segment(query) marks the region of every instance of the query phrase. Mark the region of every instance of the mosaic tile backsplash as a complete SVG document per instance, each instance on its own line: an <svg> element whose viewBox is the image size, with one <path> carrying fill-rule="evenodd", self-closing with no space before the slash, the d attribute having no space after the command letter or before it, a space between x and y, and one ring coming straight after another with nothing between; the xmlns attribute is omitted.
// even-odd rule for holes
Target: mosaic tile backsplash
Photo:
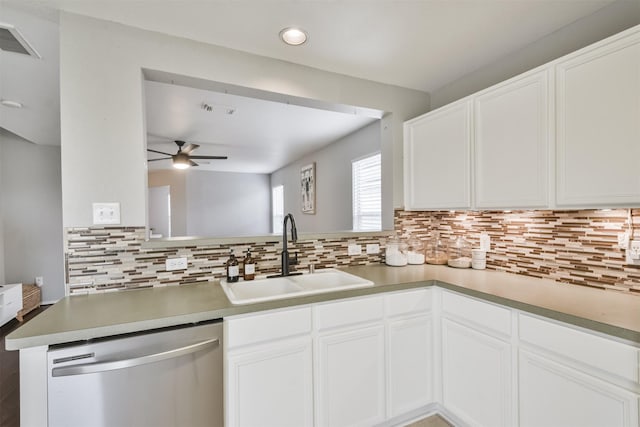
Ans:
<svg viewBox="0 0 640 427"><path fill-rule="evenodd" d="M640 209L615 209L608 210L551 211L413 212L399 210L395 212L395 229L403 237L427 240L436 229L445 240L462 235L477 248L481 231L491 236L491 250L487 255L487 268L535 277L547 278L567 283L619 290L640 296L640 268L625 265L624 251L617 247L617 235L629 228L629 211L635 239L640 239ZM281 243L276 237L273 241L248 244L215 245L157 249L143 248L145 227L66 228L65 237L67 282L70 294L113 291L145 287L177 285L211 280L225 276L225 265L231 247L240 258L249 246L257 263L258 274L274 274L279 272ZM355 238L303 240L289 246L290 252L298 253L299 264L296 269L305 270L312 264L317 268L325 268L380 263L383 255L347 256L347 246L351 243L365 244L378 243L384 248L384 239L377 237L359 237ZM187 257L188 269L179 271L165 271L166 257Z"/></svg>
<svg viewBox="0 0 640 427"><path fill-rule="evenodd" d="M573 284L620 290L640 295L640 268L626 265L624 251L618 248L618 234L631 228L635 239L640 239L640 209L614 209L606 210L548 211L460 211L418 212L396 211L395 216L396 231L404 237L412 236L427 240L433 230L438 230L444 240L461 236L470 241L474 247L479 247L480 233L485 232L491 237L491 250L487 254L487 269L497 270Z"/></svg>
<svg viewBox="0 0 640 427"><path fill-rule="evenodd" d="M156 249L142 247L145 237L145 227L93 227L89 228L68 228L65 233L67 284L71 294L131 289L156 286L180 285L220 278L226 275L225 265L231 247L239 259L243 258L247 248L251 248L252 256L256 261L257 275L277 274L280 270L281 239L276 238L272 241L248 244L232 244ZM351 242L363 245L370 243L382 243L379 237L360 237L345 239L320 239L300 241L287 244L291 258L297 254L299 263L294 269L305 271L312 263L317 269L376 263L380 263L381 255L347 256L347 247ZM167 257L187 257L188 269L179 271L165 271L165 261Z"/></svg>

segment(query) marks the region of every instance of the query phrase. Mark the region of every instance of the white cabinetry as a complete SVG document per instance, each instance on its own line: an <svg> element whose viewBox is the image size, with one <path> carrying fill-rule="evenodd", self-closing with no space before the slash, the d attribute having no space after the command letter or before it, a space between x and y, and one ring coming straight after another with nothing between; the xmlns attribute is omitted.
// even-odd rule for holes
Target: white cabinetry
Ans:
<svg viewBox="0 0 640 427"><path fill-rule="evenodd" d="M519 367L520 394L520 427L529 427L561 426L566 427L590 427L613 426L638 427L638 396L630 392L568 367L525 351L521 351Z"/></svg>
<svg viewBox="0 0 640 427"><path fill-rule="evenodd" d="M420 289L392 294L385 296L387 323L387 341L388 393L387 398L390 417L399 416L429 404L434 401L433 390L433 329L432 312L433 297L431 289Z"/></svg>
<svg viewBox="0 0 640 427"><path fill-rule="evenodd" d="M546 208L586 208L640 205L640 174L638 164L640 154L640 25L624 32L446 106L406 122L404 126L404 154L405 210Z"/></svg>
<svg viewBox="0 0 640 427"><path fill-rule="evenodd" d="M520 314L519 319L520 339L519 362L519 415L521 427L533 427L554 425L582 427L599 426L624 427L638 427L638 418L640 354L638 348L606 338L527 315Z"/></svg>
<svg viewBox="0 0 640 427"><path fill-rule="evenodd" d="M15 318L17 314L22 308L22 284L11 284L0 286L0 326Z"/></svg>
<svg viewBox="0 0 640 427"><path fill-rule="evenodd" d="M315 375L317 396L316 425L333 427L374 425L385 420L386 416L385 403L385 347L383 317L383 296L368 297L319 305L314 307L314 317L318 331Z"/></svg>
<svg viewBox="0 0 640 427"><path fill-rule="evenodd" d="M311 322L311 309L307 307L228 319L225 323L226 327L227 355L225 359L226 403L225 425L229 426L300 427L313 425L313 388Z"/></svg>
<svg viewBox="0 0 640 427"><path fill-rule="evenodd" d="M433 372L432 289L415 289L386 294L354 298L283 310L232 317L225 320L227 355L225 359L226 399L226 426L368 426L387 422L394 417L402 418L413 411L420 411L433 402Z"/></svg>
<svg viewBox="0 0 640 427"><path fill-rule="evenodd" d="M557 63L556 70L557 92L557 206L613 206L636 205L640 203L640 176L638 159L640 159L640 31L638 27L568 56Z"/></svg>
<svg viewBox="0 0 640 427"><path fill-rule="evenodd" d="M444 292L442 298L442 384L443 406L467 425L493 427L513 425L512 382L512 348L509 338L511 312L507 309L452 293Z"/></svg>
<svg viewBox="0 0 640 427"><path fill-rule="evenodd" d="M548 187L549 173L549 149L551 140L549 91L548 70L544 69L517 77L483 92L474 99L474 148L475 170L475 206L479 208L543 208L549 205Z"/></svg>
<svg viewBox="0 0 640 427"><path fill-rule="evenodd" d="M471 167L470 101L463 100L404 123L404 154L405 210L468 208L471 207L470 187Z"/></svg>

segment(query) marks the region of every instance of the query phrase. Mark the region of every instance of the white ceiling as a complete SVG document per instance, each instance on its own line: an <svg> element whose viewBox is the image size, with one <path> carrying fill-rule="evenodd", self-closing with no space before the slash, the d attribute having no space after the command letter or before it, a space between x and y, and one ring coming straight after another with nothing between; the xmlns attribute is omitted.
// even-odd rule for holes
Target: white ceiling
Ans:
<svg viewBox="0 0 640 427"><path fill-rule="evenodd" d="M0 50L0 98L22 103L24 108L16 109L0 105L0 126L27 140L39 144L60 145L59 70L59 43L57 14L46 11L34 13L7 7L0 1L0 22L15 25L28 42L35 48L42 58L38 59L34 57Z"/></svg>
<svg viewBox="0 0 640 427"><path fill-rule="evenodd" d="M23 61L13 58L18 54L0 53L1 76L0 97L14 98L26 105L22 110L10 111L2 106L0 125L33 142L46 144L59 142L57 27L51 11L61 10L227 47L360 78L431 92L475 70L491 63L609 4L614 0L357 0L238 0L0 0L0 21L13 21L44 57L40 60ZM277 38L281 28L297 24L309 31L309 42L299 47L286 46Z"/></svg>
<svg viewBox="0 0 640 427"><path fill-rule="evenodd" d="M199 169L235 172L258 173L270 173L324 146L373 122L375 118L361 114L351 114L284 103L151 81L145 81L148 148L173 154L177 153L176 139L201 145L193 155L229 156L227 160L194 160L200 165ZM173 166L170 160L149 162L150 169L169 169ZM161 158L166 156L150 153L149 158ZM202 109L204 103L212 107L212 112ZM233 110L233 114L228 114L227 110Z"/></svg>

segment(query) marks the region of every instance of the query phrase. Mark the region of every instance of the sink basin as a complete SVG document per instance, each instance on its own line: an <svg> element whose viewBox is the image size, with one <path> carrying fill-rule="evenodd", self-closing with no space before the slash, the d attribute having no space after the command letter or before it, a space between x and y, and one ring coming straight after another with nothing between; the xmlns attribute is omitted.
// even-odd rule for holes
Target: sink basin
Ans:
<svg viewBox="0 0 640 427"><path fill-rule="evenodd" d="M334 289L348 289L356 287L369 286L373 284L372 282L357 276L337 270L331 269L329 270L321 270L315 273L289 277L292 281L296 283L306 290L312 290L316 291Z"/></svg>
<svg viewBox="0 0 640 427"><path fill-rule="evenodd" d="M229 283L223 278L220 283L225 293L232 304L240 305L301 296L333 291L372 286L373 282L348 273L333 269L326 269L310 274L295 276L279 277Z"/></svg>
<svg viewBox="0 0 640 427"><path fill-rule="evenodd" d="M221 285L230 301L234 304L246 304L276 299L286 297L287 294L298 293L302 291L301 287L285 277L277 277L279 278L261 279L250 281L242 281L230 283L225 280L221 280Z"/></svg>

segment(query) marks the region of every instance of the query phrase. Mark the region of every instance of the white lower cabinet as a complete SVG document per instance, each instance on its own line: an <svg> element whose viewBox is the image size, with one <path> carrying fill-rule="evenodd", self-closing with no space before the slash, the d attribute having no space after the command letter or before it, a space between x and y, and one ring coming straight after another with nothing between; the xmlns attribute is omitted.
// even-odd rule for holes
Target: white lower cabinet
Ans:
<svg viewBox="0 0 640 427"><path fill-rule="evenodd" d="M388 374L387 395L387 409L389 418L401 416L429 404L434 401L433 385L434 372L433 317L433 289L416 289L385 295L385 310L387 346L387 370Z"/></svg>
<svg viewBox="0 0 640 427"><path fill-rule="evenodd" d="M227 379L228 397L227 426L300 427L313 425L312 364L312 344L310 338L285 341L266 346L245 349L242 353L230 354L228 358Z"/></svg>
<svg viewBox="0 0 640 427"><path fill-rule="evenodd" d="M384 327L379 325L323 335L318 338L317 387L317 425L331 427L354 426L370 426L385 420L385 373L384 350Z"/></svg>
<svg viewBox="0 0 640 427"><path fill-rule="evenodd" d="M408 319L394 320L388 323L388 369L389 375L388 394L390 417L399 416L433 402L433 368L432 319L429 314Z"/></svg>
<svg viewBox="0 0 640 427"><path fill-rule="evenodd" d="M429 288L388 293L226 318L225 401L227 426L325 427L399 425L413 417L439 408L459 426L582 427L639 427L640 377L640 349L638 345L448 290Z"/></svg>
<svg viewBox="0 0 640 427"><path fill-rule="evenodd" d="M310 307L294 307L290 309L244 315L225 319L225 425L229 427L282 427L286 426L295 427L313 426L314 409L313 400L313 351L311 311Z"/></svg>
<svg viewBox="0 0 640 427"><path fill-rule="evenodd" d="M551 426L574 427L600 427L605 426L638 427L638 395L579 371L528 352L520 350L519 363L519 415L521 427L547 427Z"/></svg>
<svg viewBox="0 0 640 427"><path fill-rule="evenodd" d="M442 352L443 406L470 426L479 426L494 427L511 425L511 344L445 318L442 322Z"/></svg>

